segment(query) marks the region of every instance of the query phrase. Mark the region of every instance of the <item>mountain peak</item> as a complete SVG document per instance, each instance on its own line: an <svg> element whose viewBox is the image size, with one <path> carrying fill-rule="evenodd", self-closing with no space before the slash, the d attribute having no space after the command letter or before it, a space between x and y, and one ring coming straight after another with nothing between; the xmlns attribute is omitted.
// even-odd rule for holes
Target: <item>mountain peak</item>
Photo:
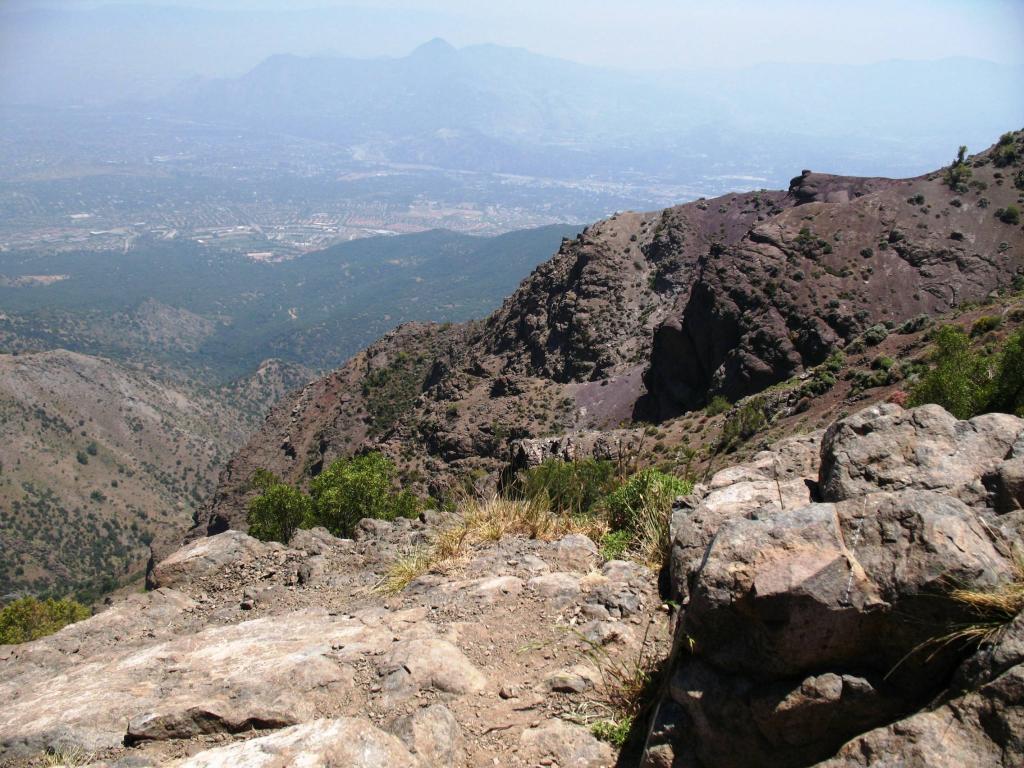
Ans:
<svg viewBox="0 0 1024 768"><path fill-rule="evenodd" d="M436 37L414 49L409 57L429 57L433 58L446 57L453 55L457 53L457 49L441 37Z"/></svg>

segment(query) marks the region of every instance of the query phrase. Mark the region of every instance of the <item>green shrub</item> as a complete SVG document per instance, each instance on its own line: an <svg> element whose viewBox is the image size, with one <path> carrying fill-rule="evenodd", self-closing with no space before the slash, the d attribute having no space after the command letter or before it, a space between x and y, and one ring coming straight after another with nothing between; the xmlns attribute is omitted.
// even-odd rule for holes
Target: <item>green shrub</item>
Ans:
<svg viewBox="0 0 1024 768"><path fill-rule="evenodd" d="M1012 225L1016 225L1020 223L1020 211L1016 206L1011 204L1005 208L996 210L997 217L1004 223Z"/></svg>
<svg viewBox="0 0 1024 768"><path fill-rule="evenodd" d="M919 384L911 391L908 403L911 407L929 403L937 403L961 420L970 418L985 410L989 395L989 362L971 348L969 338L960 328L953 326L944 326L937 331L935 337L936 348L931 356L934 367L921 377Z"/></svg>
<svg viewBox="0 0 1024 768"><path fill-rule="evenodd" d="M1007 338L998 357L998 366L992 393L988 406L988 410L1012 413L1019 416L1024 416L1024 329L1019 329Z"/></svg>
<svg viewBox="0 0 1024 768"><path fill-rule="evenodd" d="M932 323L930 316L923 314L919 314L903 323L899 328L899 334L911 334L922 330Z"/></svg>
<svg viewBox="0 0 1024 768"><path fill-rule="evenodd" d="M765 400L761 398L754 398L749 400L741 407L732 412L723 425L716 447L716 452L731 452L743 442L753 436L768 424L768 417L765 411Z"/></svg>
<svg viewBox="0 0 1024 768"><path fill-rule="evenodd" d="M709 416L715 416L724 413L730 409L732 405L728 399L721 395L715 395L708 403L705 408L705 413Z"/></svg>
<svg viewBox="0 0 1024 768"><path fill-rule="evenodd" d="M944 176L944 183L951 189L960 193L964 193L968 191L967 184L971 178L972 172L971 168L966 164L966 146L960 146L958 152L956 160L946 170Z"/></svg>
<svg viewBox="0 0 1024 768"><path fill-rule="evenodd" d="M378 451L361 456L338 459L312 481L310 488L313 505L313 522L323 526L336 536L351 537L359 520L365 518L392 520L398 517L415 517L419 510L418 500L407 491L393 491L394 464Z"/></svg>
<svg viewBox="0 0 1024 768"><path fill-rule="evenodd" d="M90 614L86 607L71 599L48 599L40 601L33 597L25 597L8 603L0 612L0 645L28 642L54 633L67 625L87 618Z"/></svg>
<svg viewBox="0 0 1024 768"><path fill-rule="evenodd" d="M276 541L287 545L297 529L312 522L313 503L310 498L294 487L283 483L275 476L264 470L258 470L254 483L263 492L251 501L248 510L247 520L250 535L264 541Z"/></svg>
<svg viewBox="0 0 1024 768"><path fill-rule="evenodd" d="M1016 145L1016 137L1013 132L1002 134L993 154L993 163L998 167L1004 167L1015 163L1020 157L1020 153Z"/></svg>
<svg viewBox="0 0 1024 768"><path fill-rule="evenodd" d="M513 495L529 500L545 500L553 512L576 516L586 514L596 502L612 490L615 483L615 466L612 462L588 459L572 462L550 460L520 473L513 489Z"/></svg>
<svg viewBox="0 0 1024 768"><path fill-rule="evenodd" d="M669 549L668 528L672 505L676 497L689 494L693 489L693 482L653 469L644 469L633 475L599 503L612 531L624 531L630 534L629 544L624 549L631 551L640 559L654 567L659 567L663 563Z"/></svg>
<svg viewBox="0 0 1024 768"><path fill-rule="evenodd" d="M998 328L1001 324L1002 320L1001 316L995 315L986 315L978 318L973 324L971 328L970 335L973 337L981 336Z"/></svg>
<svg viewBox="0 0 1024 768"><path fill-rule="evenodd" d="M606 560L610 560L621 559L626 552L632 540L633 535L630 531L624 530L618 531L609 531L602 538L600 544L600 554Z"/></svg>
<svg viewBox="0 0 1024 768"><path fill-rule="evenodd" d="M875 324L867 329L862 335L863 342L869 346L876 346L885 340L888 335L888 329L882 324Z"/></svg>
<svg viewBox="0 0 1024 768"><path fill-rule="evenodd" d="M629 716L616 720L603 720L595 722L590 726L592 734L598 739L607 742L620 749L624 746L630 735L633 723L633 717Z"/></svg>

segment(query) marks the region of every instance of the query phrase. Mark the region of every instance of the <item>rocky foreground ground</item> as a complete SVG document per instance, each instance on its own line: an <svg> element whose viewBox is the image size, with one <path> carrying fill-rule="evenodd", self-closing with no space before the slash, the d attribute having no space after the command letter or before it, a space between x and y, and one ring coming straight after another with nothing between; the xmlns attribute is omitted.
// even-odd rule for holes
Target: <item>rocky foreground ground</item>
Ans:
<svg viewBox="0 0 1024 768"><path fill-rule="evenodd" d="M749 766L1018 766L1024 763L1024 617L953 597L956 587L976 595L1009 595L1022 578L1019 559L1024 517L1024 420L1001 413L959 421L935 405L909 410L881 404L839 420L826 431L790 437L743 464L724 469L678 504L672 520L672 553L665 585L675 612L659 596L657 575L634 563L602 560L594 543L579 534L551 542L508 537L476 549L456 571L427 573L390 598L376 590L387 567L403 550L429 538L437 521L363 522L356 540L338 540L320 530L300 532L288 547L262 543L234 530L195 541L154 567L150 591L119 601L94 617L34 643L0 648L0 760L4 765L179 766L613 766L621 757L593 736L588 724L608 715L609 689L621 682L614 671L654 656L664 660L651 723L637 726L644 754L618 763L681 768ZM993 629L985 637L949 634L969 626Z"/></svg>

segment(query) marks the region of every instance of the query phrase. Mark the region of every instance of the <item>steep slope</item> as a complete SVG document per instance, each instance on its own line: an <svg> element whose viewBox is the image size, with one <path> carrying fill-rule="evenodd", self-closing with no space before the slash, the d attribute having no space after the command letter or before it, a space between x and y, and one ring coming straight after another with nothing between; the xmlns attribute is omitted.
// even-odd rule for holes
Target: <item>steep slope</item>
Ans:
<svg viewBox="0 0 1024 768"><path fill-rule="evenodd" d="M947 170L908 180L848 178L805 172L786 191L730 195L647 214L623 213L587 229L531 274L497 312L485 321L456 326L404 326L388 335L272 413L263 429L228 463L211 510L196 532L242 526L251 475L261 467L300 483L333 458L375 447L397 460L406 481L439 493L449 484L498 472L512 456L514 439L561 436L580 442L592 430L674 419L722 393L732 400L801 374L879 322L894 325L923 313L937 314L1009 286L1024 265L1024 230L999 212L1020 203L1024 134L1016 133L995 148L966 160L972 176L946 184ZM609 438L612 443L636 439L636 430Z"/></svg>
<svg viewBox="0 0 1024 768"><path fill-rule="evenodd" d="M106 359L61 351L0 357L0 595L7 596L23 591L61 593L71 589L86 597L104 593L141 572L153 548L160 556L175 546L212 490L218 469L231 449L248 437L269 407L307 373L270 360L251 378L219 390L202 391L179 384L169 385L151 375Z"/></svg>

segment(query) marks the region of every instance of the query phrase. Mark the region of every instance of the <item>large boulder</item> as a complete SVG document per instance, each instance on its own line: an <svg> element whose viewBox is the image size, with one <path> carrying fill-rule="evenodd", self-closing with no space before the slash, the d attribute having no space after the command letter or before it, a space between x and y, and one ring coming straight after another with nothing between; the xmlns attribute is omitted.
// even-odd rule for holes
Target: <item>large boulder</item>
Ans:
<svg viewBox="0 0 1024 768"><path fill-rule="evenodd" d="M672 547L670 558L672 597L682 602L688 598L690 579L701 563L705 552L715 533L725 521L758 513L802 507L812 500L812 491L816 483L821 432L784 439L770 451L760 452L748 462L721 470L713 476L707 486L699 489L697 495L682 500L674 509L670 524Z"/></svg>
<svg viewBox="0 0 1024 768"><path fill-rule="evenodd" d="M937 405L927 405L907 411L894 404L881 404L834 423L825 433L821 449L820 487L822 500L837 501L881 490L917 488L941 492L957 497L969 505L982 507L990 504L990 493L984 481L1007 458L1024 429L1024 420L1008 414L987 414L962 422Z"/></svg>
<svg viewBox="0 0 1024 768"><path fill-rule="evenodd" d="M794 453L792 442L718 475L673 516L672 588L685 599L665 696L660 700L645 752L645 764L704 767L805 766L835 757L830 766L991 764L1008 765L1024 753L1013 729L1020 719L1021 692L1015 643L964 662L971 648L943 638L978 617L949 595L955 585L990 591L1019 577L1006 527L997 525L997 502L1013 514L1013 463L1024 421L999 413L960 422L935 405L909 410L889 405L870 408L833 424L821 438L820 469L806 459L810 442ZM941 756L940 718L961 715L949 755ZM974 748L976 756L1000 756L987 763L962 761ZM902 763L901 743L910 759ZM794 483L808 481L802 493Z"/></svg>
<svg viewBox="0 0 1024 768"><path fill-rule="evenodd" d="M276 542L263 542L239 531L229 530L216 535L195 540L178 550L162 561L156 564L147 576L147 586L152 589L163 587L179 588L211 578L229 567L235 569L245 568L261 560L284 561L289 551L287 547Z"/></svg>

